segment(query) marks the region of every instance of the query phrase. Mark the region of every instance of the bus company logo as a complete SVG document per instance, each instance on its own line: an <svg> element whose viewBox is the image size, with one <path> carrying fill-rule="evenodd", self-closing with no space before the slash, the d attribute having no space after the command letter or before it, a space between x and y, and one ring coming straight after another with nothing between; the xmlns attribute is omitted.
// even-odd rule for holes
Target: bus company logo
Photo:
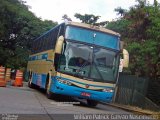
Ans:
<svg viewBox="0 0 160 120"><path fill-rule="evenodd" d="M84 86L87 88L89 88L89 85L87 84Z"/></svg>

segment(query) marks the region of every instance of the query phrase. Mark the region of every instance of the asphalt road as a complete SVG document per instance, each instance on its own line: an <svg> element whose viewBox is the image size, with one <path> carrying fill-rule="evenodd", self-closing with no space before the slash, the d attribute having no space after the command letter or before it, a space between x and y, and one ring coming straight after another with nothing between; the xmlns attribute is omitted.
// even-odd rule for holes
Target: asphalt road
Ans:
<svg viewBox="0 0 160 120"><path fill-rule="evenodd" d="M91 119L100 119L98 120L104 119L106 120L111 119L109 115L117 115L132 114L130 113L120 109L105 105L99 103L96 107L92 108L86 105L85 102L80 102L76 100L69 100L68 102L68 99L64 97L60 97L59 99L53 100L47 99L44 92L42 90L32 89L31 89L27 87L17 87L9 86L5 87L1 87L0 90L0 119L7 120L7 118L18 120L66 120Z"/></svg>

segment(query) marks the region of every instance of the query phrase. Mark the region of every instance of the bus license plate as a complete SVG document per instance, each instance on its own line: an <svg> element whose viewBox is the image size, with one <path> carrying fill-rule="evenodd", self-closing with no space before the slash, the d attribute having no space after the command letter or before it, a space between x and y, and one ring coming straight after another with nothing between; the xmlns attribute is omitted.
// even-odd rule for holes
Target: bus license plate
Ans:
<svg viewBox="0 0 160 120"><path fill-rule="evenodd" d="M90 97L92 95L90 93L82 92L81 95L83 96Z"/></svg>

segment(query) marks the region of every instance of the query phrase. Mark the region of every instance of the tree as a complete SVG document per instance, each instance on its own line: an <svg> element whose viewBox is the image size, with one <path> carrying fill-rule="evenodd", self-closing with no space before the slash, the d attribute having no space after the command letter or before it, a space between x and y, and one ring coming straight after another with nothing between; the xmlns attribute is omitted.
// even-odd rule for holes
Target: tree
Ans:
<svg viewBox="0 0 160 120"><path fill-rule="evenodd" d="M82 15L78 13L77 13L73 16L76 17L78 19L79 19L83 22L81 23L85 23L99 26L102 25L100 26L105 26L108 22L109 21L105 21L97 23L97 22L100 17L101 16L96 16L92 14L88 14Z"/></svg>
<svg viewBox="0 0 160 120"><path fill-rule="evenodd" d="M62 20L66 21L64 20L71 21L72 21L70 17L69 18L67 14L65 14L62 16Z"/></svg>
<svg viewBox="0 0 160 120"><path fill-rule="evenodd" d="M119 15L124 16L127 11L128 10L123 9L120 7L119 7L115 9L115 13L116 11L118 15L121 14Z"/></svg>
<svg viewBox="0 0 160 120"><path fill-rule="evenodd" d="M129 69L133 74L137 74L141 76L147 76L151 78L157 78L159 69L156 64L159 64L159 53L160 49L159 44L159 40L160 28L159 24L160 18L160 12L159 8L155 10L155 5L147 5L145 0L138 0L138 4L130 8L130 10L122 17L116 21L113 21L108 24L107 28L109 28L118 32L122 35L122 39L126 42L126 46L129 51L130 55L130 65Z"/></svg>
<svg viewBox="0 0 160 120"><path fill-rule="evenodd" d="M88 14L82 15L78 13L77 12L74 16L82 21L82 23L95 24L100 17L101 16L95 16L91 14Z"/></svg>
<svg viewBox="0 0 160 120"><path fill-rule="evenodd" d="M34 39L44 32L48 30L57 24L56 22L49 21L47 20L43 21L39 18L35 17L35 15L27 9L29 7L23 4L26 3L20 0L0 0L1 4L0 5L0 54L1 56L0 61L0 65L10 66L18 68L19 67L24 67L26 64L26 59L20 59L24 56L27 56L31 46L31 44L33 40ZM16 60L17 62L17 63L15 62ZM22 52L17 52L20 51Z"/></svg>
<svg viewBox="0 0 160 120"><path fill-rule="evenodd" d="M138 4L130 8L130 10L125 13L121 18L116 21L112 21L108 23L107 28L111 29L118 32L122 35L122 39L126 42L125 47L129 52L130 56L130 62L128 71L129 71L133 74L144 77L148 77L150 80L148 92L148 97L153 101L159 105L160 105L160 101L157 101L160 99L159 95L160 95L159 89L160 85L160 23L160 7L157 1L158 0L154 0L154 4L153 5L149 4L147 4L145 0L137 0Z"/></svg>

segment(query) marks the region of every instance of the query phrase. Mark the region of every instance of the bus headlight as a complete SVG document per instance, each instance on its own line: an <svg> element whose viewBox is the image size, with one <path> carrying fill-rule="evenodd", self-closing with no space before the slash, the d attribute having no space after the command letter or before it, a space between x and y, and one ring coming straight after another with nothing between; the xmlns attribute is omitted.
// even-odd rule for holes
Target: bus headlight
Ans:
<svg viewBox="0 0 160 120"><path fill-rule="evenodd" d="M67 80L66 83L66 84L71 86L73 84L71 82Z"/></svg>
<svg viewBox="0 0 160 120"><path fill-rule="evenodd" d="M103 92L113 92L115 91L111 88L107 88L103 89Z"/></svg>
<svg viewBox="0 0 160 120"><path fill-rule="evenodd" d="M57 78L58 82L64 84L71 86L73 84L69 81L67 80L62 80L61 78Z"/></svg>

